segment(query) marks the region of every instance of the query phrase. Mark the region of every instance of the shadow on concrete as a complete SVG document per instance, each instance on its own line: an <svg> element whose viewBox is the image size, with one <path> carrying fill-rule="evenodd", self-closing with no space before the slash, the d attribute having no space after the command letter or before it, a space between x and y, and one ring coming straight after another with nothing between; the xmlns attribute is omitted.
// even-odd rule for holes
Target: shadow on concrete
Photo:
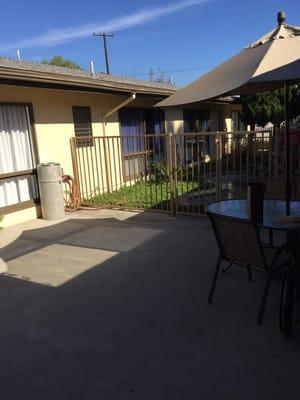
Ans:
<svg viewBox="0 0 300 400"><path fill-rule="evenodd" d="M2 398L59 399L242 399L280 399L293 395L298 389L299 342L297 332L291 340L287 340L279 333L277 322L279 287L275 283L267 307L264 327L256 327L255 320L264 280L258 273L254 277L254 283L250 284L245 271L238 269L220 277L213 306L207 305L207 294L217 254L217 248L208 222L200 219L174 218L152 214L139 214L122 221L112 218L76 218L45 228L24 231L20 237L0 251L0 255L9 265L9 274L0 277L0 334L1 346L0 386Z"/></svg>

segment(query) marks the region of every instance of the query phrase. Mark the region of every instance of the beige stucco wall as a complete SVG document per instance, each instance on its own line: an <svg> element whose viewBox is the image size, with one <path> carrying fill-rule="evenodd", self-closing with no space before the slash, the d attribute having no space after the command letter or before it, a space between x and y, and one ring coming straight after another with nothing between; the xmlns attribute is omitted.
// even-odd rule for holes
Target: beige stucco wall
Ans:
<svg viewBox="0 0 300 400"><path fill-rule="evenodd" d="M32 103L35 122L34 127L38 150L39 162L46 162L53 161L61 163L65 174L72 174L72 166L69 139L74 136L74 130L72 110L72 106L91 106L93 136L99 136L103 135L102 117L108 111L123 100L125 96L117 96L98 94L79 93L59 90L19 87L0 85L0 102L25 103ZM118 123L115 119L108 123L106 128L107 134L118 134L119 130Z"/></svg>
<svg viewBox="0 0 300 400"><path fill-rule="evenodd" d="M178 108L173 108L175 109L166 109L165 112L165 129L166 133L170 133L179 134L184 133L184 128L183 113L182 109Z"/></svg>
<svg viewBox="0 0 300 400"><path fill-rule="evenodd" d="M232 131L233 127L231 115L232 111L240 111L242 110L242 106L240 105L234 104L232 105L226 105L224 108L225 121L226 125L226 129L228 132Z"/></svg>
<svg viewBox="0 0 300 400"><path fill-rule="evenodd" d="M219 128L219 111L223 112L224 120L224 129L228 131L232 131L232 122L231 115L232 111L237 110L241 111L241 106L236 104L224 104L204 103L200 105L193 105L187 106L187 108L194 109L206 109L210 110L211 127L211 131L217 131ZM183 109L178 107L174 108L165 110L166 127L166 133L174 133L180 134L184 132Z"/></svg>
<svg viewBox="0 0 300 400"><path fill-rule="evenodd" d="M20 223L35 219L41 215L40 211L40 207L35 207L34 205L33 207L27 208L26 209L13 212L3 215L0 216L0 228L3 228L11 226Z"/></svg>
<svg viewBox="0 0 300 400"><path fill-rule="evenodd" d="M210 127L211 133L220 130L219 123L219 113L221 112L223 116L223 128L227 131L232 131L232 123L231 114L233 110L241 110L241 106L236 104L230 104L202 103L187 106L186 109L206 109L210 111ZM166 132L176 134L180 135L176 139L177 147L177 151L180 158L183 159L184 153L186 150L184 142L184 124L183 109L179 107L175 107L165 110L166 127ZM211 140L213 143L215 139L212 136Z"/></svg>

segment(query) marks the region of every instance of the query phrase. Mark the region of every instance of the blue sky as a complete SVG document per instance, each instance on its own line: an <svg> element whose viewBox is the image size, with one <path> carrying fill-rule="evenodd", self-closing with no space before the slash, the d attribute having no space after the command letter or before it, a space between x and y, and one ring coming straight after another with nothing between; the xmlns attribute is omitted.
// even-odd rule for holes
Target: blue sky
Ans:
<svg viewBox="0 0 300 400"><path fill-rule="evenodd" d="M105 71L102 40L91 35L94 30L114 32L114 37L109 40L109 49L111 73L141 79L148 79L149 69L165 71L166 76L173 76L177 86L183 86L236 53L271 29L276 25L276 12L282 9L286 11L288 23L300 26L300 0L254 0L250 1L234 0L129 0L112 0L108 1L92 0L85 2L54 0L47 2L32 0L17 0L3 3L1 9L0 42L0 56L15 57L17 47L21 49L22 58L37 61L50 58L54 55L60 55L78 62L83 68L88 68L90 59L94 59L96 71Z"/></svg>

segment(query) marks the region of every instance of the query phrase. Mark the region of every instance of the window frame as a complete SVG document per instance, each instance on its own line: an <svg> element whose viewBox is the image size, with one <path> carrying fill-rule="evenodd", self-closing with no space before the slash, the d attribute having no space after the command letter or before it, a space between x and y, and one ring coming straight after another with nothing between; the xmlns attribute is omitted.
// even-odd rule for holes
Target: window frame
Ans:
<svg viewBox="0 0 300 400"><path fill-rule="evenodd" d="M150 149L147 139L147 134L152 135L147 132L147 123L146 118L147 112L151 111L156 112L150 107L125 107L118 111L119 129L121 144L122 170L123 178L124 182L128 182L132 180L140 177L140 172L136 170L136 173L129 176L126 173L126 165L125 167L126 160L129 164L136 159L141 160L138 162L146 164L147 162L147 157L153 154L153 149ZM122 123L120 113L125 110L133 110L139 113L139 122L141 129L141 133L135 136L141 136L143 139L143 145L141 150L129 152L125 152L123 147L122 140L122 135L121 131L122 127ZM163 133L158 135L165 135L165 123L166 119L165 111L161 109L162 115L162 119L160 122ZM154 131L152 134L155 134Z"/></svg>
<svg viewBox="0 0 300 400"><path fill-rule="evenodd" d="M234 109L232 110L231 111L231 121L232 127L231 131L236 132L241 132L245 130L245 125L241 118L241 114L242 114L241 110ZM234 120L233 116L235 112L237 116L237 123L238 125L236 130L235 131L233 124L234 126Z"/></svg>
<svg viewBox="0 0 300 400"><path fill-rule="evenodd" d="M72 108L73 124L74 128L74 132L76 147L88 147L93 146L93 136L92 117L91 106L73 105ZM88 110L89 121L85 123L89 125L90 132L87 134L81 134L80 132L76 131L76 124L80 124L80 122L76 122L75 119L75 111L79 109L83 109Z"/></svg>
<svg viewBox="0 0 300 400"><path fill-rule="evenodd" d="M23 102L0 102L0 106L18 106L27 108L28 114L28 121L30 130L32 147L31 148L33 159L34 168L26 170L22 170L6 173L0 173L0 181L5 180L11 178L16 178L24 176L35 176L37 197L33 199L2 207L0 207L0 216L16 211L23 210L31 207L40 203L39 191L37 181L37 170L36 166L39 162L39 159L37 143L35 125L35 121L33 107L33 103Z"/></svg>
<svg viewBox="0 0 300 400"><path fill-rule="evenodd" d="M208 108L184 108L183 111L183 118L184 132L185 134L209 132L211 129L211 110ZM196 126L197 124L200 125L200 121L202 124L204 121L208 122L209 130L202 130L198 128L197 130ZM193 125L191 124L195 125L195 129L187 129L188 124Z"/></svg>

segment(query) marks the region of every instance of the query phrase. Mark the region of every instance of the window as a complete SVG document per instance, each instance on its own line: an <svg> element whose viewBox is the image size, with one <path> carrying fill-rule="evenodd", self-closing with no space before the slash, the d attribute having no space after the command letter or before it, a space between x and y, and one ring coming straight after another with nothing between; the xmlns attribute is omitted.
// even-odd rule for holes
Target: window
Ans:
<svg viewBox="0 0 300 400"><path fill-rule="evenodd" d="M164 111L157 109L144 109L124 108L119 111L120 129L121 136L123 137L122 144L123 155L129 155L144 152L147 150L153 150L154 144L158 142L153 138L148 138L151 139L146 142L145 135L155 135L164 134Z"/></svg>
<svg viewBox="0 0 300 400"><path fill-rule="evenodd" d="M164 134L164 110L155 109L123 108L119 112L120 129L122 148L124 171L124 176L126 180L139 176L145 173L145 169L149 169L154 160L158 160L162 157L164 157L164 138L163 138L156 135Z"/></svg>
<svg viewBox="0 0 300 400"><path fill-rule="evenodd" d="M86 146L91 146L94 144L93 143L92 139L81 139L79 138L82 137L92 136L91 112L90 107L89 106L73 106L73 116L75 136L75 137L80 139L79 140L76 140L76 144L81 147Z"/></svg>
<svg viewBox="0 0 300 400"><path fill-rule="evenodd" d="M205 109L199 110L191 110L185 109L187 110L183 110L184 126L184 133L202 132L206 132L210 131L210 111Z"/></svg>
<svg viewBox="0 0 300 400"><path fill-rule="evenodd" d="M224 121L225 123L224 116L224 112L221 110L219 110L218 113L218 131L224 131L225 126Z"/></svg>
<svg viewBox="0 0 300 400"><path fill-rule="evenodd" d="M29 113L29 108L25 105L0 104L0 208L15 206L24 203L32 201L38 198L36 186L35 169L35 161Z"/></svg>
<svg viewBox="0 0 300 400"><path fill-rule="evenodd" d="M142 135L144 134L144 125L143 120L144 120L142 111L138 109L124 108L119 111L120 128L120 132L122 137L122 145L123 155L127 156L133 154L140 153L144 151L144 143Z"/></svg>
<svg viewBox="0 0 300 400"><path fill-rule="evenodd" d="M211 128L210 111L206 109L183 109L184 129L184 133L187 134L184 139L184 158L186 163L199 160L199 157L204 157L208 154L210 154L210 138L206 134L199 136L193 135L193 133L197 133L210 132Z"/></svg>
<svg viewBox="0 0 300 400"><path fill-rule="evenodd" d="M241 112L237 110L235 110L231 112L232 124L232 131L243 131L245 128L243 121L241 119Z"/></svg>

